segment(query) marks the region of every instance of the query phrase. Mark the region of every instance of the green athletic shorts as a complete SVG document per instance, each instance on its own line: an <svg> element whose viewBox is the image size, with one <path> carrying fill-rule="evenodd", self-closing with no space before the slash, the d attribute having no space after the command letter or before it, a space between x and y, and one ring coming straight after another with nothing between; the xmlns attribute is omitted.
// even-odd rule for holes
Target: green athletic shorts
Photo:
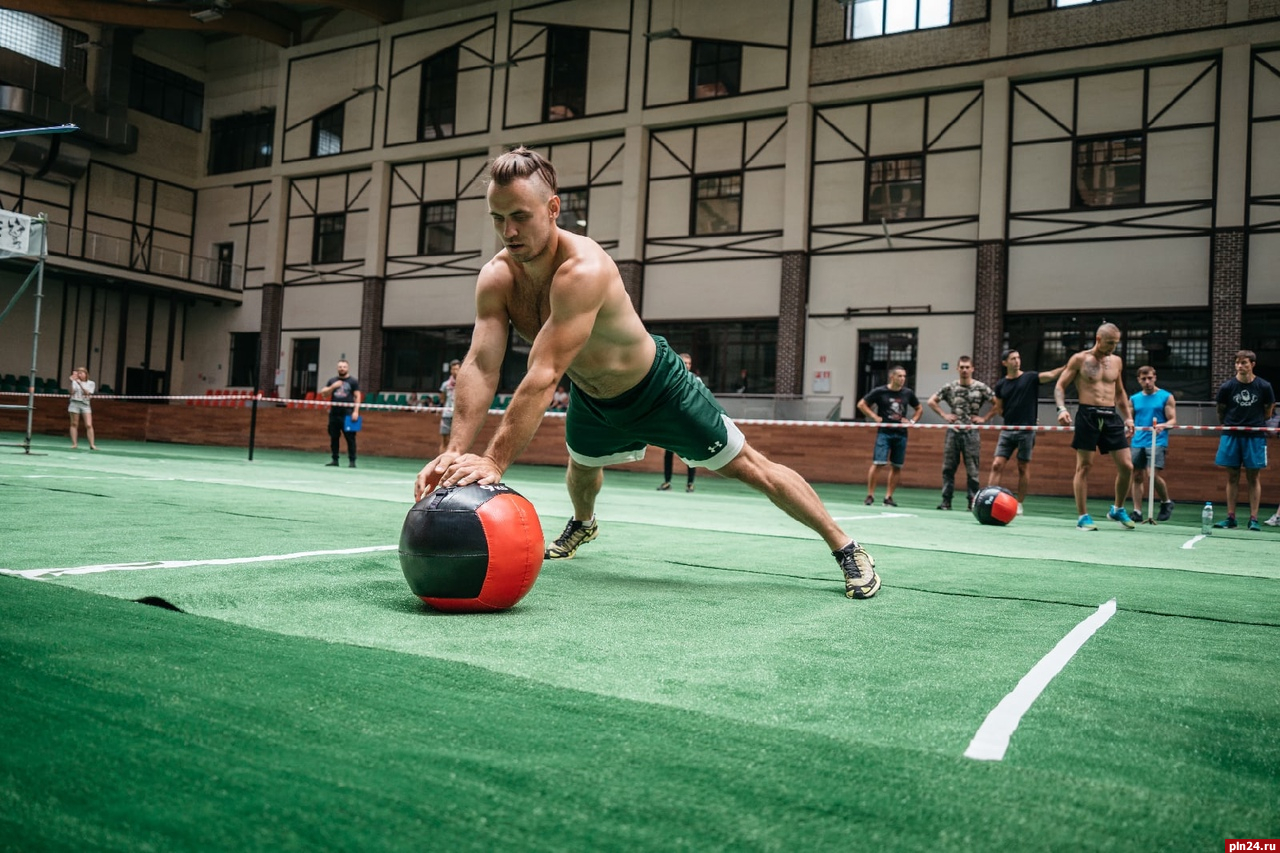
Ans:
<svg viewBox="0 0 1280 853"><path fill-rule="evenodd" d="M575 385L571 385L570 400L566 416L566 440L571 458L580 465L597 467L643 459L649 444L671 450L690 466L717 470L732 461L745 445L744 436L705 386L686 369L682 360L662 337L655 335L656 355L649 373L638 385L615 398L595 399L585 394Z"/></svg>

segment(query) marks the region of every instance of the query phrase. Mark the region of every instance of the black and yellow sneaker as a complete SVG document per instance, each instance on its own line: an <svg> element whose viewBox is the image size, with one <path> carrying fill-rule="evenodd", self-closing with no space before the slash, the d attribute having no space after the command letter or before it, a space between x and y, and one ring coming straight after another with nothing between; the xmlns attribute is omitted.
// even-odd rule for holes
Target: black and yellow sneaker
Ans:
<svg viewBox="0 0 1280 853"><path fill-rule="evenodd" d="M863 599L873 597L880 587L880 580L874 569L875 564L872 556L855 541L851 542L839 551L832 552L845 576L846 590L846 597L851 598Z"/></svg>
<svg viewBox="0 0 1280 853"><path fill-rule="evenodd" d="M579 546L594 539L598 534L598 527L594 515L589 522L582 522L572 518L566 526L562 534L550 545L545 550L544 559L565 559L573 557Z"/></svg>

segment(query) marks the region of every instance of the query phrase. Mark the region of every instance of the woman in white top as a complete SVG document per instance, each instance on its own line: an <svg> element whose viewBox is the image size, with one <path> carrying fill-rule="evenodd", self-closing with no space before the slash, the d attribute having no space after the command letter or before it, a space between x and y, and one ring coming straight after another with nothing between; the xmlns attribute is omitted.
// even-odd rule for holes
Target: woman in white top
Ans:
<svg viewBox="0 0 1280 853"><path fill-rule="evenodd" d="M87 368L77 367L70 376L71 394L68 411L70 415L70 436L73 450L78 447L78 426L80 418L83 418L90 449L96 450L90 400L96 389L96 383L88 378Z"/></svg>

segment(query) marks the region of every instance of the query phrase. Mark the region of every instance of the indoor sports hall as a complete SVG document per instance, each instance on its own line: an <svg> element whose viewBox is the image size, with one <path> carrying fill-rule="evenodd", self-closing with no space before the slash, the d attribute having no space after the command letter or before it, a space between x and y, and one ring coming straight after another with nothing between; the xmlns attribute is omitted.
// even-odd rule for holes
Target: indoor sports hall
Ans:
<svg viewBox="0 0 1280 853"><path fill-rule="evenodd" d="M3 0L0 22L0 850L1200 850L1280 846L1280 494L1274 388L1280 381L1280 0ZM648 363L646 331L668 342L670 377L733 439L706 391L763 457L792 469L865 553L862 564L737 480L665 458L653 435L644 460L610 463L594 508L599 534L541 570L520 601L495 613L447 614L418 598L405 530L420 469L450 445L454 406L484 451L500 430L537 429L500 477L535 509L540 528L485 530L541 551L584 529L567 444L588 399L630 394ZM591 319L590 354L547 377L568 297L534 272L589 287L605 281L609 303ZM521 146L554 165L555 181L521 226L491 169ZM504 320L476 290L506 264L516 270ZM1003 486L996 525L968 510L974 491ZM583 275L559 251L599 262ZM546 232L548 255L518 239Z"/></svg>

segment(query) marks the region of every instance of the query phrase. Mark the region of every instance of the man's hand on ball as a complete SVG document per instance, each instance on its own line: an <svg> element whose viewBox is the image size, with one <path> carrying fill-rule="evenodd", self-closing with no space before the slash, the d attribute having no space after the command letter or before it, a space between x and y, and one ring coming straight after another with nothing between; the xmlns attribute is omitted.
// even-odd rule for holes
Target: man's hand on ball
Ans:
<svg viewBox="0 0 1280 853"><path fill-rule="evenodd" d="M472 484L489 485L501 482L504 471L487 457L474 454L465 454L455 458L439 481L442 487L464 486Z"/></svg>
<svg viewBox="0 0 1280 853"><path fill-rule="evenodd" d="M425 495L434 490L445 472L460 454L446 452L427 463L421 470L415 480L415 502L422 499Z"/></svg>

